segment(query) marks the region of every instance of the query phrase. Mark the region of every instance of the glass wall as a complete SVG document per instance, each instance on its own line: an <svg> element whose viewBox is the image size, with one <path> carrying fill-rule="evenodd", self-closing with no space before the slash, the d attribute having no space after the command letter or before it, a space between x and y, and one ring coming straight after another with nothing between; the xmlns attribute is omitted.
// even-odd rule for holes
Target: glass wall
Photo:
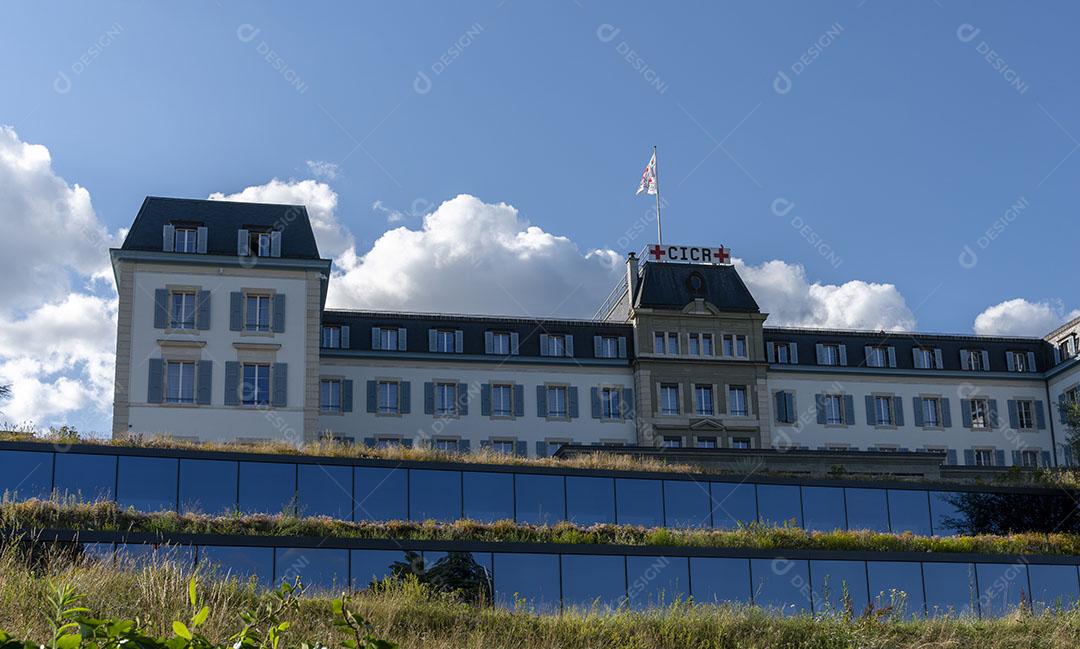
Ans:
<svg viewBox="0 0 1080 649"><path fill-rule="evenodd" d="M518 474L514 476L515 488L515 509L517 522L529 524L552 524L566 519L566 505L565 480L563 476L524 474Z"/></svg>
<svg viewBox="0 0 1080 649"><path fill-rule="evenodd" d="M615 503L614 480L610 478L566 476L566 496L567 520L582 526L587 526L600 523L615 523Z"/></svg>
<svg viewBox="0 0 1080 649"><path fill-rule="evenodd" d="M616 520L619 524L649 527L664 527L664 514L663 481L659 480L633 479L621 479L615 479L616 501L617 506Z"/></svg>
<svg viewBox="0 0 1080 649"><path fill-rule="evenodd" d="M230 461L187 459L181 459L179 466L180 479L179 496L180 511L184 513L191 512L218 515L236 511L238 494L238 463Z"/></svg>
<svg viewBox="0 0 1080 649"><path fill-rule="evenodd" d="M465 518L486 522L514 519L514 475L508 474L465 471L462 475L463 514Z"/></svg>
<svg viewBox="0 0 1080 649"><path fill-rule="evenodd" d="M83 502L95 502L101 500L113 500L115 496L114 488L117 477L117 457L110 455L95 455L71 453L58 453L55 457L55 479L54 488L57 496L66 500L71 499Z"/></svg>
<svg viewBox="0 0 1080 649"><path fill-rule="evenodd" d="M461 471L421 470L414 469L409 471L409 511L411 520L431 520L447 522L458 520L462 517L461 485L462 481Z"/></svg>
<svg viewBox="0 0 1080 649"><path fill-rule="evenodd" d="M117 481L117 503L124 508L131 507L144 512L173 511L177 510L178 486L178 459L164 458L122 456L118 458Z"/></svg>
<svg viewBox="0 0 1080 649"><path fill-rule="evenodd" d="M337 519L353 520L353 505L352 501L353 487L353 472L351 467L314 464L299 464L297 476L297 501L298 511L301 516L326 516Z"/></svg>
<svg viewBox="0 0 1080 649"><path fill-rule="evenodd" d="M296 493L296 472L297 468L296 464L261 462L239 462L239 510L244 513L278 514L295 511Z"/></svg>
<svg viewBox="0 0 1080 649"><path fill-rule="evenodd" d="M371 467L355 467L356 520L371 520L384 521L409 519L407 473L406 469Z"/></svg>
<svg viewBox="0 0 1080 649"><path fill-rule="evenodd" d="M830 531L847 529L844 498L844 489L839 487L808 486L802 488L804 527L809 530L818 531Z"/></svg>

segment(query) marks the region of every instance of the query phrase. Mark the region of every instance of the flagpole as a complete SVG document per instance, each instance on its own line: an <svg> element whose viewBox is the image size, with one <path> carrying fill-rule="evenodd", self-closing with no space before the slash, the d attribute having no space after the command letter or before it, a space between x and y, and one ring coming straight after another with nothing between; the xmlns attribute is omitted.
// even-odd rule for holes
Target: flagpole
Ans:
<svg viewBox="0 0 1080 649"><path fill-rule="evenodd" d="M658 244L662 245L662 236L661 213L659 182L659 174L657 152L657 146L654 144L654 172L656 180L656 208L658 232Z"/></svg>

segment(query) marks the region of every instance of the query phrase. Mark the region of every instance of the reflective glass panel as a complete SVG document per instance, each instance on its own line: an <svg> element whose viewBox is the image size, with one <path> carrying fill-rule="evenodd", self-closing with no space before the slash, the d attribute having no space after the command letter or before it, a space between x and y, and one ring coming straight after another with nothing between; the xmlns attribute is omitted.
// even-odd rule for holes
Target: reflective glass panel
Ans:
<svg viewBox="0 0 1080 649"><path fill-rule="evenodd" d="M932 518L933 534L939 536L948 536L962 534L966 527L966 523L954 504L954 500L958 494L954 492L930 492L930 502Z"/></svg>
<svg viewBox="0 0 1080 649"><path fill-rule="evenodd" d="M181 512L195 512L216 515L235 511L237 507L237 493L238 463L233 461L182 459L179 466L180 476L180 504Z"/></svg>
<svg viewBox="0 0 1080 649"><path fill-rule="evenodd" d="M81 544L83 557L94 560L112 562L115 555L114 545L112 543L94 542Z"/></svg>
<svg viewBox="0 0 1080 649"><path fill-rule="evenodd" d="M867 530L883 532L889 532L889 523L885 489L854 488L845 488L847 510L848 530Z"/></svg>
<svg viewBox="0 0 1080 649"><path fill-rule="evenodd" d="M616 519L619 524L652 527L663 527L663 512L662 481L647 479L628 479L620 478L615 480L617 510Z"/></svg>
<svg viewBox="0 0 1080 649"><path fill-rule="evenodd" d="M566 481L567 513L568 520L579 525L587 526L599 523L615 523L614 483L611 478L567 476Z"/></svg>
<svg viewBox="0 0 1080 649"><path fill-rule="evenodd" d="M403 469L374 467L355 467L356 520L388 521L393 520L408 520L407 497L407 470Z"/></svg>
<svg viewBox="0 0 1080 649"><path fill-rule="evenodd" d="M977 614L976 602L978 598L976 586L974 565L965 563L949 563L923 562L924 589L928 614L932 616Z"/></svg>
<svg viewBox="0 0 1080 649"><path fill-rule="evenodd" d="M116 480L117 457L112 455L97 455L70 453L58 453L55 457L56 468L55 473L55 490L58 496L65 499L71 498L83 502L95 502L103 500L113 500Z"/></svg>
<svg viewBox="0 0 1080 649"><path fill-rule="evenodd" d="M516 519L519 523L536 524L553 524L566 518L565 507L564 477L560 476L525 474L516 474L515 479Z"/></svg>
<svg viewBox="0 0 1080 649"><path fill-rule="evenodd" d="M929 505L928 492L917 490L895 490L889 489L888 494L889 515L891 531L895 533L910 532L917 535L926 536L931 535L930 510Z"/></svg>
<svg viewBox="0 0 1080 649"><path fill-rule="evenodd" d="M867 577L865 563L861 561L825 561L815 560L810 562L811 576L813 587L813 606L816 615L829 615L843 617L848 615L859 616L865 611L868 602L867 589Z"/></svg>
<svg viewBox="0 0 1080 649"><path fill-rule="evenodd" d="M48 499L52 491L53 453L49 452L11 451L0 451L0 497L6 494L10 499L25 500L33 498Z"/></svg>
<svg viewBox="0 0 1080 649"><path fill-rule="evenodd" d="M272 515L295 511L296 464L261 462L243 462L239 463L239 510L244 513L262 513Z"/></svg>
<svg viewBox="0 0 1080 649"><path fill-rule="evenodd" d="M843 489L838 487L802 486L802 503L804 518L804 527L809 530L818 531L846 530L846 522Z"/></svg>
<svg viewBox="0 0 1080 649"><path fill-rule="evenodd" d="M714 482L710 484L712 527L720 529L734 529L742 525L752 524L757 518L757 508L755 488L754 484L745 484Z"/></svg>
<svg viewBox="0 0 1080 649"><path fill-rule="evenodd" d="M560 601L560 563L558 554L495 553L493 557L493 569L495 581L495 600L497 605L510 609L519 608L540 613L553 613L559 611Z"/></svg>
<svg viewBox="0 0 1080 649"><path fill-rule="evenodd" d="M797 560L782 558L773 559L751 559L752 591L755 605L779 611L786 615L809 613L811 603L808 561L804 560Z"/></svg>
<svg viewBox="0 0 1080 649"><path fill-rule="evenodd" d="M172 458L130 457L120 456L118 462L117 503L124 508L131 507L144 512L175 511L177 506L177 490L178 460Z"/></svg>
<svg viewBox="0 0 1080 649"><path fill-rule="evenodd" d="M403 550L351 550L351 569L352 587L359 590L367 589L371 584L395 575L395 569L398 575L412 570L409 558Z"/></svg>
<svg viewBox="0 0 1080 649"><path fill-rule="evenodd" d="M312 548L276 548L275 584L285 582L292 583L298 575L307 592L335 592L348 586L348 551L344 549Z"/></svg>
<svg viewBox="0 0 1080 649"><path fill-rule="evenodd" d="M1034 612L1039 614L1047 610L1051 611L1068 610L1076 607L1080 596L1080 578L1077 566L1028 564L1028 568L1031 590L1031 599Z"/></svg>
<svg viewBox="0 0 1080 649"><path fill-rule="evenodd" d="M869 585L869 593L877 610L888 610L898 617L920 617L925 615L925 603L923 595L922 572L920 562L868 561L867 566Z"/></svg>
<svg viewBox="0 0 1080 649"><path fill-rule="evenodd" d="M562 555L562 583L564 608L592 609L595 605L599 610L609 610L620 606L626 596L625 571L625 556L587 555Z"/></svg>
<svg viewBox="0 0 1080 649"><path fill-rule="evenodd" d="M460 519L462 514L461 472L423 469L411 469L409 473L410 487L409 486L410 519L415 521L432 520L448 522Z"/></svg>
<svg viewBox="0 0 1080 649"><path fill-rule="evenodd" d="M664 484L664 489L666 526L673 528L683 528L710 527L709 496L709 482L666 480Z"/></svg>
<svg viewBox="0 0 1080 649"><path fill-rule="evenodd" d="M689 596L689 565L687 557L647 556L627 556L626 574L628 599L632 608L639 609L667 606L677 601L686 601Z"/></svg>
<svg viewBox="0 0 1080 649"><path fill-rule="evenodd" d="M1002 617L1020 606L1022 599L1028 594L1028 578L1026 564L1019 563L981 563L976 565L979 591L979 606L981 618Z"/></svg>
<svg viewBox="0 0 1080 649"><path fill-rule="evenodd" d="M509 473L497 473L464 471L462 475L464 517L474 520L489 522L514 519L514 475Z"/></svg>
<svg viewBox="0 0 1080 649"><path fill-rule="evenodd" d="M316 464L299 464L297 478L297 499L300 516L328 516L335 519L352 520L352 467Z"/></svg>
<svg viewBox="0 0 1080 649"><path fill-rule="evenodd" d="M751 600L750 587L750 568L748 559L730 558L692 557L690 561L692 596L696 602L708 604L727 603L749 604Z"/></svg>
<svg viewBox="0 0 1080 649"><path fill-rule="evenodd" d="M195 562L195 546L186 545L135 543L121 543L116 546L117 565L121 567L134 567L157 566L164 562L169 562L185 567L193 567Z"/></svg>
<svg viewBox="0 0 1080 649"><path fill-rule="evenodd" d="M802 525L799 487L790 485L768 485L758 484L757 488L758 506L758 519L764 524L774 526L782 526L787 524Z"/></svg>
<svg viewBox="0 0 1080 649"><path fill-rule="evenodd" d="M422 555L423 581L443 587L451 588L467 601L474 602L493 602L492 563L492 554L488 552L458 552L424 551Z"/></svg>
<svg viewBox="0 0 1080 649"><path fill-rule="evenodd" d="M200 546L198 554L200 565L212 566L215 573L222 576L235 577L242 583L248 583L253 576L257 584L268 589L272 585L274 549L269 547L219 546Z"/></svg>

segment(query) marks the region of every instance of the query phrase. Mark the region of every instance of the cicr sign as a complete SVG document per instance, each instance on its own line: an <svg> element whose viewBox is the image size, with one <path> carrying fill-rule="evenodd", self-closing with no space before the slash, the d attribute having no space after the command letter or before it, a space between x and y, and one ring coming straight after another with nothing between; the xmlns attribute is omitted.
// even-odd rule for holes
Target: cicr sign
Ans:
<svg viewBox="0 0 1080 649"><path fill-rule="evenodd" d="M729 250L722 246L716 248L708 247L653 244L647 248L647 257L651 261L677 262L707 264L730 264L730 257Z"/></svg>

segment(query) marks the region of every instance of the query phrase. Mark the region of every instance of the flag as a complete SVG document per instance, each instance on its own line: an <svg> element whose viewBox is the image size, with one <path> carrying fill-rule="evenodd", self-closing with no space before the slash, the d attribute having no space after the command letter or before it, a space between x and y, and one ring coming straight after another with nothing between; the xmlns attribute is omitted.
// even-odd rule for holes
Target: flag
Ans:
<svg viewBox="0 0 1080 649"><path fill-rule="evenodd" d="M652 195L658 194L656 168L656 152L654 152L642 175L640 184L636 194L645 193Z"/></svg>

